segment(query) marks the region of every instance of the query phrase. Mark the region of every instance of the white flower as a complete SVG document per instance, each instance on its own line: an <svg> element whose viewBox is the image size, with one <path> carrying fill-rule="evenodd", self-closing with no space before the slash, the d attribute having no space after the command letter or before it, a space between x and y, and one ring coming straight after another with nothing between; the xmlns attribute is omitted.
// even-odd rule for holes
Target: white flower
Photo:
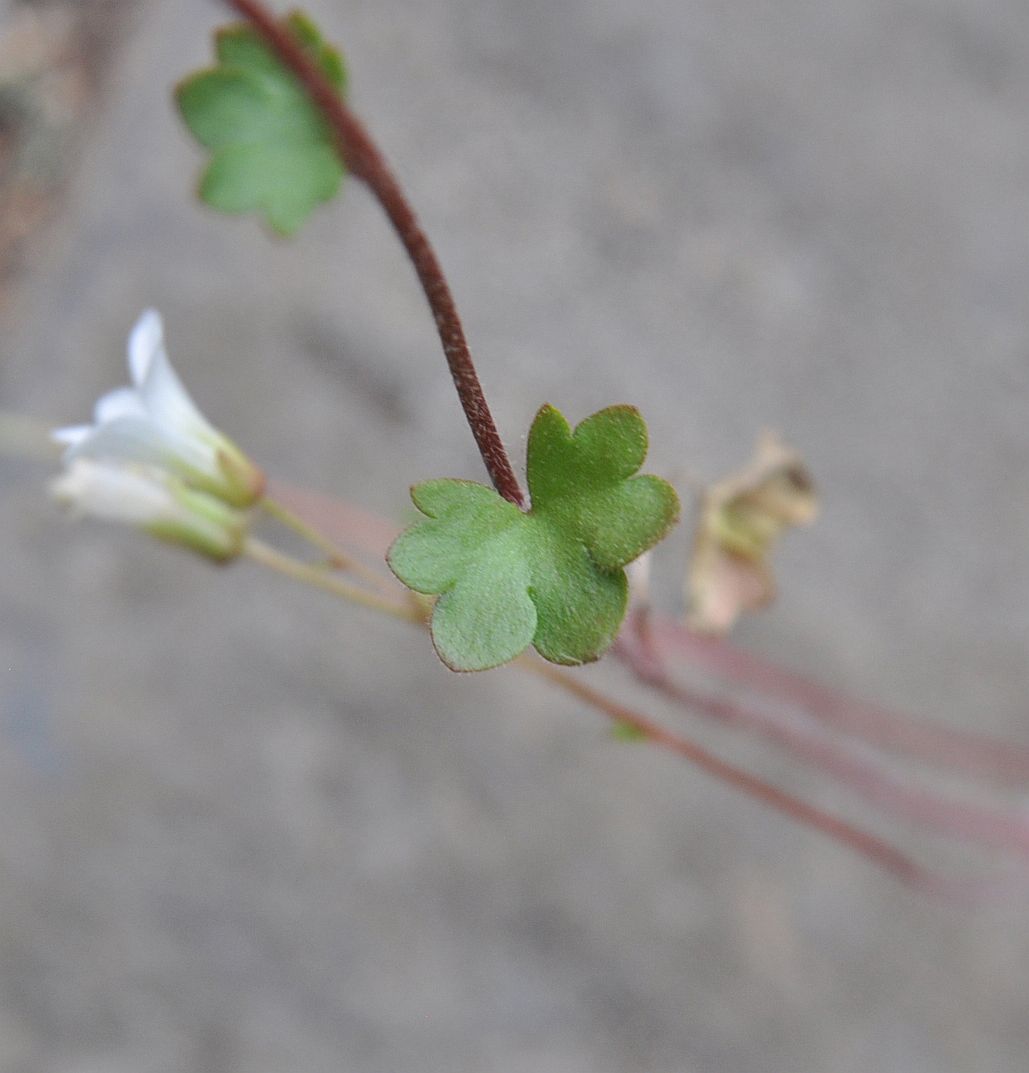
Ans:
<svg viewBox="0 0 1029 1073"><path fill-rule="evenodd" d="M159 467L182 478L186 483L239 507L250 505L260 496L264 483L263 473L230 440L212 426L195 405L173 369L166 354L161 317L154 309L142 313L128 339L128 361L132 386L119 388L101 397L95 408L94 424L59 429L52 434L55 440L66 445L65 462L80 458L138 463Z"/></svg>
<svg viewBox="0 0 1029 1073"><path fill-rule="evenodd" d="M183 545L217 561L230 560L242 551L248 519L244 513L209 495L189 487L180 479L159 468L145 465L95 461L76 457L51 485L51 491L56 499L75 513L136 526L162 539Z"/></svg>

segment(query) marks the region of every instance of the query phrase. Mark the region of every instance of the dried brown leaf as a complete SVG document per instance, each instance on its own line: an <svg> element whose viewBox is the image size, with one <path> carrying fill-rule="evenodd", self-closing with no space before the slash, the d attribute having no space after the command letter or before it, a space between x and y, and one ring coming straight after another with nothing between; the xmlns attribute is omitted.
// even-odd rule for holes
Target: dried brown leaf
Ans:
<svg viewBox="0 0 1029 1073"><path fill-rule="evenodd" d="M765 432L759 440L753 461L740 470L704 490L686 584L689 626L699 632L721 635L728 633L741 613L763 608L775 597L776 587L769 560L774 541L788 528L809 524L817 515L818 501L811 477L800 455L773 433Z"/></svg>

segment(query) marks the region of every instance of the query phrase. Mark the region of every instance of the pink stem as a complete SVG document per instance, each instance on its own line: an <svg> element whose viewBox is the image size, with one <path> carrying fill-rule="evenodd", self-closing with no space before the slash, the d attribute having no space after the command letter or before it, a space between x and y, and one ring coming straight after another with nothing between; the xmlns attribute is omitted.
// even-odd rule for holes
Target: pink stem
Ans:
<svg viewBox="0 0 1029 1073"><path fill-rule="evenodd" d="M614 652L641 680L686 709L730 726L751 731L791 752L806 763L853 790L864 800L898 818L934 829L947 836L1015 852L1029 857L1029 819L952 799L909 784L882 770L877 763L852 755L834 743L788 725L776 714L699 692L672 680L656 653L647 650L646 641L634 645L622 637Z"/></svg>
<svg viewBox="0 0 1029 1073"><path fill-rule="evenodd" d="M717 757L692 741L665 728L630 708L612 700L582 681L545 663L533 662L522 665L600 711L617 724L629 727L644 739L678 755L723 782L804 825L817 830L860 854L911 886L958 900L977 899L995 886L989 883L952 881L925 868L895 846Z"/></svg>
<svg viewBox="0 0 1029 1073"><path fill-rule="evenodd" d="M736 788L845 845L909 883L956 900L981 900L984 895L995 896L1005 893L1005 884L996 880L952 880L922 867L893 845L827 813L715 757L691 741L668 730L553 667L533 661L520 661L518 665L544 677L618 723L630 726L651 743L674 752ZM281 482L271 483L272 494L339 542L378 556L396 531L395 527L340 500ZM673 698L717 719L761 732L785 745L790 744L777 728L761 723L761 717L734 705L704 697L691 691ZM667 675L658 659L653 639L628 650L631 642L621 638L615 653L631 664L641 680L656 688ZM991 844L1011 844L1024 849L1024 834L1012 820L1010 834L998 836L992 818L982 823L988 830L984 839ZM852 759L841 753L841 771L824 769L850 786L861 782L861 771L842 773ZM962 810L956 830L948 831L972 839L980 836L973 829L981 820L968 818ZM659 619L642 622L634 618L636 628L656 625L662 630L666 624ZM811 763L817 763L823 743L811 742ZM920 806L916 801L909 818L932 824L916 812ZM936 818L935 806L927 810Z"/></svg>
<svg viewBox="0 0 1029 1073"><path fill-rule="evenodd" d="M777 698L802 710L819 721L873 745L970 776L997 778L1022 785L1029 781L1029 748L958 730L940 726L844 696L820 684L716 638L709 638L692 632L683 625L665 616L652 615L650 625L654 646L666 657L678 657L770 698Z"/></svg>

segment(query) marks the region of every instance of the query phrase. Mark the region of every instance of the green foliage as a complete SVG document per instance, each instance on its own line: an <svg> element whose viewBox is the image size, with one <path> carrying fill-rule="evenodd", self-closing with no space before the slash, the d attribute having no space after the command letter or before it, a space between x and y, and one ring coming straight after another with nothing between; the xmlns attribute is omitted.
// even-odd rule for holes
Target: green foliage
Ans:
<svg viewBox="0 0 1029 1073"><path fill-rule="evenodd" d="M631 744L643 742L647 740L647 736L646 732L634 724L623 722L617 722L612 729L612 737L617 741L622 743Z"/></svg>
<svg viewBox="0 0 1029 1073"><path fill-rule="evenodd" d="M215 37L216 66L193 74L178 85L175 97L184 120L197 140L213 154L200 182L199 196L212 207L228 213L262 212L272 228L285 236L294 233L318 204L332 198L339 189L344 169L325 119L292 72L283 65L249 24L240 24L220 29ZM324 42L312 21L296 11L286 18L286 25L342 95L345 89L345 70L339 53Z"/></svg>
<svg viewBox="0 0 1029 1073"><path fill-rule="evenodd" d="M670 484L654 476L635 476L647 452L647 429L637 410L628 406L609 407L586 419L573 430L558 410L544 405L534 420L528 439L527 474L533 508L525 513L486 486L447 478L419 484L411 491L414 503L425 516L398 538L388 553L390 566L403 583L419 593L440 595L432 617L432 637L440 658L453 670L482 670L510 661L530 644L551 662L573 665L595 660L615 638L627 605L627 582L623 567L660 540L678 519L679 502Z"/></svg>

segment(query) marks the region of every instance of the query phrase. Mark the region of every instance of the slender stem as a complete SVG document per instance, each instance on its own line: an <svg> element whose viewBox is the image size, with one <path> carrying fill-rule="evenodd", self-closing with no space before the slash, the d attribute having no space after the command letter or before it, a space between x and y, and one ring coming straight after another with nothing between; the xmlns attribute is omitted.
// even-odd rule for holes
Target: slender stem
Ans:
<svg viewBox="0 0 1029 1073"><path fill-rule="evenodd" d="M717 757L690 740L670 731L630 708L612 700L580 680L543 662L523 660L520 665L600 711L621 726L628 727L641 738L675 753L734 788L849 847L910 885L942 894L971 894L960 884L951 885L947 880L923 867L895 846L832 815Z"/></svg>
<svg viewBox="0 0 1029 1073"><path fill-rule="evenodd" d="M259 502L260 507L271 516L326 555L328 566L333 569L349 571L384 591L389 583L385 577L354 558L328 538L283 504L265 495Z"/></svg>
<svg viewBox="0 0 1029 1073"><path fill-rule="evenodd" d="M911 885L939 893L948 893L948 886L942 878L925 869L895 847L881 839L827 813L716 757L688 739L675 734L644 716L613 700L579 680L539 660L524 658L518 661L518 666L541 677L603 713L620 726L628 727L642 738L681 756L720 780L851 848ZM418 625L426 624L422 612L413 606L404 607L348 584L292 558L251 537L243 549L250 558L295 580L321 588L333 594Z"/></svg>
<svg viewBox="0 0 1029 1073"><path fill-rule="evenodd" d="M941 726L845 696L817 682L772 663L720 639L703 637L665 616L650 615L648 626L655 648L665 655L674 655L759 693L763 698L783 700L821 722L874 746L974 777L987 777L1024 785L1029 781L1029 748L966 731Z"/></svg>
<svg viewBox="0 0 1029 1073"><path fill-rule="evenodd" d="M939 893L946 893L946 881L916 863L901 851L883 840L827 813L716 757L688 739L673 733L651 720L548 664L530 657L518 660L518 666L546 680L603 713L617 724L629 728L643 739L679 755L729 785L848 846L909 884ZM404 607L341 581L282 553L251 537L243 549L250 558L299 582L313 585L341 597L419 625L425 625L423 610L410 606Z"/></svg>
<svg viewBox="0 0 1029 1073"><path fill-rule="evenodd" d="M518 666L552 683L652 744L671 751L742 792L845 845L914 887L961 900L980 899L984 893L1004 893L1004 885L995 882L951 881L924 868L898 848L722 760L690 740L672 732L565 673L534 659L521 659ZM254 538L248 538L243 551L252 560L292 579L415 625L426 625L426 606L400 604L367 591L284 554ZM647 664L659 658L653 636L668 630L669 623L645 612L635 624L644 649L639 655L622 653L645 684L663 688L661 663ZM746 722L737 707L716 708L715 703L692 692L676 691L672 697L731 722ZM958 823L946 832L998 844L1001 840L988 827L992 819L982 827L977 820L968 827ZM12 442L0 441L0 453L31 454L31 438L9 437ZM943 826L920 806L912 807L909 817L934 826ZM826 770L846 781L855 781L826 763ZM1011 843L1022 842L1013 824L1009 832ZM33 423L25 422L25 427L33 430Z"/></svg>
<svg viewBox="0 0 1029 1073"><path fill-rule="evenodd" d="M492 483L501 496L524 509L526 500L495 425L474 366L455 303L439 261L401 187L367 130L342 100L335 88L287 29L258 0L224 0L252 24L282 61L294 72L322 112L335 136L338 150L351 173L364 181L379 201L412 262L435 319L442 346L462 406Z"/></svg>
<svg viewBox="0 0 1029 1073"><path fill-rule="evenodd" d="M263 496L258 505L268 514L326 555L330 566L339 569L350 569L358 565L355 560L286 507L267 496Z"/></svg>
<svg viewBox="0 0 1029 1073"><path fill-rule="evenodd" d="M420 624L424 621L422 613L411 604L401 604L351 584L318 568L288 556L260 540L250 536L244 546L244 554L253 560L294 580L326 591L341 598L390 615L402 620Z"/></svg>
<svg viewBox="0 0 1029 1073"><path fill-rule="evenodd" d="M809 733L789 724L777 713L706 694L672 680L656 652L646 650L646 633L641 631L639 648L620 639L615 653L639 679L685 709L734 728L751 731L791 752L804 763L838 781L874 806L898 818L940 831L947 836L1014 851L1029 858L1029 818L952 799L902 780L881 769L879 764L853 753L816 733ZM636 625L647 631L646 618L639 618Z"/></svg>
<svg viewBox="0 0 1029 1073"><path fill-rule="evenodd" d="M807 764L846 786L870 803L903 820L937 829L945 835L1029 855L1029 822L1015 814L955 800L905 782L841 743L821 737L817 730L804 730L776 710L722 699L682 685L671 675L670 656L675 655L693 657L693 645L724 654L725 665L711 666L732 679L748 681L748 674L735 675L737 662L754 660L747 653L693 634L655 612L645 603L636 606L613 651L642 683L697 714L759 735L790 751ZM363 543L369 553L380 552L378 540L364 536ZM824 696L833 697L835 706L857 706L820 687ZM803 718L804 697L788 696ZM984 762L982 774L1000 774ZM1002 750L1001 743L975 743ZM290 492L289 486L281 485L283 496ZM919 756L923 760L948 758Z"/></svg>
<svg viewBox="0 0 1029 1073"><path fill-rule="evenodd" d="M639 713L552 666L531 658L523 658L516 664L577 698L648 742L677 754L721 781L846 846L911 886L957 900L979 899L983 893L996 889L993 883L951 881L923 867L898 848L884 840L810 804L721 759L690 740L667 729ZM402 605L369 592L282 553L252 536L244 545L244 553L254 561L296 581L325 590L334 595L418 626L427 626L426 607L413 604Z"/></svg>
<svg viewBox="0 0 1029 1073"><path fill-rule="evenodd" d="M696 714L757 734L791 751L799 759L844 785L875 806L902 819L933 828L951 837L1029 854L1029 818L948 798L883 771L879 763L861 756L846 742L821 737L817 729L794 725L787 713L757 705L777 697L774 681L752 681L759 675L785 675L790 682L796 677L724 642L701 637L650 609L645 602L636 604L613 651L640 681ZM876 727L881 735L863 734L860 713L866 706L807 682L805 691L782 690L782 699L790 702L797 716L829 723L825 712L808 708L819 702L833 713L841 711L843 728L857 737L868 737L873 745L898 747L894 736L909 725L902 716L881 712ZM961 764L962 752L955 747L942 754L938 746L926 755L912 746L911 756L965 768L970 775L1026 775L1019 748L969 735L974 763ZM740 704L681 685L671 674L683 661L673 656L686 657L734 681L756 686L760 695ZM918 741L938 733L956 734L910 720L919 729ZM384 537L361 536L360 542L370 553L378 550ZM1008 772L1002 761L1005 748L1011 751ZM634 589L639 590L640 580L633 578ZM646 557L638 565L646 571ZM284 496L290 486L280 485Z"/></svg>

